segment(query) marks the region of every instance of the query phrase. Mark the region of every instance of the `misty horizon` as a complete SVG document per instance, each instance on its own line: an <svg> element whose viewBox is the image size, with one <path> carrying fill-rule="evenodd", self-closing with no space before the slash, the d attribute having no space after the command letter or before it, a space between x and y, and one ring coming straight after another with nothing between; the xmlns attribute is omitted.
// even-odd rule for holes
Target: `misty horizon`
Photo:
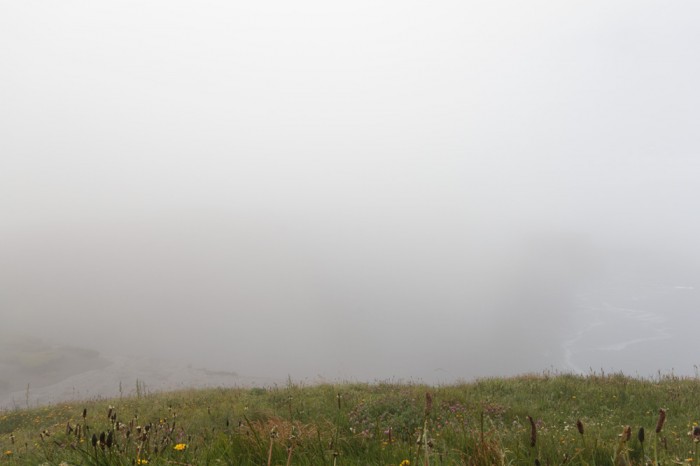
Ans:
<svg viewBox="0 0 700 466"><path fill-rule="evenodd" d="M606 370L648 377L658 371L692 375L700 362L690 349L693 317L700 300L699 143L700 104L696 3L596 2L577 4L494 2L343 4L273 2L269 5L173 2L90 2L73 0L57 4L26 2L1 5L0 126L0 333L94 350L106 357L145 356L250 376L310 380L417 380L433 383L530 372Z"/></svg>

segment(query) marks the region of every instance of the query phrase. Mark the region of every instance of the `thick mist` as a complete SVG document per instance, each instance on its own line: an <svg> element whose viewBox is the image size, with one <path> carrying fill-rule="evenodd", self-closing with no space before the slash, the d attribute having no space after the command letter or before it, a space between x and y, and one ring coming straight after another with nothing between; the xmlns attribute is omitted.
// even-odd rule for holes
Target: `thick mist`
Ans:
<svg viewBox="0 0 700 466"><path fill-rule="evenodd" d="M619 370L638 376L673 370L690 374L698 361L684 349L692 336L688 327L700 302L698 129L700 122L698 6L694 3L604 2L459 2L430 5L414 2L331 4L320 2L232 5L226 2L24 2L0 6L0 185L0 335L26 335L52 344L98 350L103 357L144 356L252 376L317 380L392 378L440 383L467 378L548 370Z"/></svg>

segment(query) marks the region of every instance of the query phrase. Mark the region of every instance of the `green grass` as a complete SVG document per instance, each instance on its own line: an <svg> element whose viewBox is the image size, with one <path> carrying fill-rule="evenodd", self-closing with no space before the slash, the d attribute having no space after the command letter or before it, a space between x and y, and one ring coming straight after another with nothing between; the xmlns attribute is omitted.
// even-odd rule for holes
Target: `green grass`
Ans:
<svg viewBox="0 0 700 466"><path fill-rule="evenodd" d="M700 418L700 380L668 376L655 381L634 379L622 376L527 375L522 377L485 379L472 383L437 387L393 383L302 386L294 384L275 388L193 390L151 394L141 392L141 396L103 401L76 402L48 407L0 413L0 465L40 464L151 465L394 465L407 464L458 465L543 464L607 465L652 464L655 456L660 464L698 464L697 443L689 433ZM667 411L667 419L659 434L655 432L661 407ZM638 439L639 428L644 428L644 443ZM428 392L433 402L426 403Z"/></svg>

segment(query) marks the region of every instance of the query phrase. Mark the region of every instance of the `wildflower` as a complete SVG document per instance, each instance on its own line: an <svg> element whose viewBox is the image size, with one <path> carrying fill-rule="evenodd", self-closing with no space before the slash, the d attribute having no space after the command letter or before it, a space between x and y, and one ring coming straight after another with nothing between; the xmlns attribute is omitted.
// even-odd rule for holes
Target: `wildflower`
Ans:
<svg viewBox="0 0 700 466"><path fill-rule="evenodd" d="M393 432L391 427L388 427L390 428L384 431L384 435L387 436L387 441L389 444L393 443L393 441L392 432Z"/></svg>
<svg viewBox="0 0 700 466"><path fill-rule="evenodd" d="M410 460L406 459L404 459L400 464L400 466L410 466Z"/></svg>
<svg viewBox="0 0 700 466"><path fill-rule="evenodd" d="M136 464L138 465L142 465L147 464L150 462L146 459L137 459Z"/></svg>
<svg viewBox="0 0 700 466"><path fill-rule="evenodd" d="M4 454L7 456L11 456L13 454L12 450L6 450L5 452L4 450Z"/></svg>
<svg viewBox="0 0 700 466"><path fill-rule="evenodd" d="M188 446L184 443L179 443L175 445L174 445L173 449L177 451L182 451L186 449L187 447Z"/></svg>

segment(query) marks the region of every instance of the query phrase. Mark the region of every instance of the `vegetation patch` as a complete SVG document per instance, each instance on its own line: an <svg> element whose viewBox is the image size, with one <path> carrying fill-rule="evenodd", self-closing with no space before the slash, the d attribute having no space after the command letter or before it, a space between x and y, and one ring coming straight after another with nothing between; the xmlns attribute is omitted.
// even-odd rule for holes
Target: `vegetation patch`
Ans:
<svg viewBox="0 0 700 466"><path fill-rule="evenodd" d="M581 376L544 374L480 380L473 383L435 387L413 384L350 384L303 386L290 383L283 387L247 389L213 389L155 393L139 390L137 397L64 404L42 408L0 412L0 464L97 465L193 465L216 464L247 465L512 465L647 465L698 464L700 380L667 376L654 381L629 378L618 374Z"/></svg>

